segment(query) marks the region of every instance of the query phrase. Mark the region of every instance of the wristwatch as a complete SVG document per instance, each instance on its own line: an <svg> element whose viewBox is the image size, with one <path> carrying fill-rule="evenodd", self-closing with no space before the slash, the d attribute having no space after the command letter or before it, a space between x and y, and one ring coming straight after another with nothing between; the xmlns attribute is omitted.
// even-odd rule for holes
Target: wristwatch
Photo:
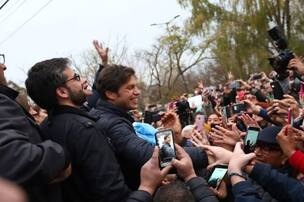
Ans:
<svg viewBox="0 0 304 202"><path fill-rule="evenodd" d="M231 172L233 173L228 174L228 178L231 179L232 176L238 176L246 180L248 179L243 175L235 172Z"/></svg>

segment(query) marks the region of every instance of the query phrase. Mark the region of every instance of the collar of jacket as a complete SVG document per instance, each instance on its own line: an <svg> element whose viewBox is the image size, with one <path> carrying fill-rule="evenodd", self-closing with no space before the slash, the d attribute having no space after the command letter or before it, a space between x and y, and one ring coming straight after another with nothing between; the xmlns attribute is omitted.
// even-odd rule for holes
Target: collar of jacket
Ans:
<svg viewBox="0 0 304 202"><path fill-rule="evenodd" d="M53 110L51 110L47 113L49 113L48 118L50 122L54 116L62 114L75 114L86 117L87 118L95 122L95 121L99 120L91 116L86 112L78 108L70 106L64 105L58 105L60 106L56 106Z"/></svg>
<svg viewBox="0 0 304 202"><path fill-rule="evenodd" d="M4 85L0 85L0 93L5 95L13 100L15 100L19 93L20 92L15 91L15 90Z"/></svg>
<svg viewBox="0 0 304 202"><path fill-rule="evenodd" d="M123 117L127 119L132 123L134 122L134 120L127 112L120 108L107 101L105 101L101 99L99 99L97 103L95 108L100 111L102 111L116 114L118 116Z"/></svg>

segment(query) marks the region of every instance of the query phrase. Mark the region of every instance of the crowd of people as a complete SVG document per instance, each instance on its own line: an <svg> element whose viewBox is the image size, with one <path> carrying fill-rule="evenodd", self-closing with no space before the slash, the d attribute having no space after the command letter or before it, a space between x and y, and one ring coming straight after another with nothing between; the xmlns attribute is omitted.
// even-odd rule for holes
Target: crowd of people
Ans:
<svg viewBox="0 0 304 202"><path fill-rule="evenodd" d="M140 93L134 68L108 63L108 49L101 46L97 41L92 42L101 60L92 88L85 79L73 70L70 60L66 58L54 58L36 63L29 69L25 83L28 95L35 104L29 107L19 100L18 92L8 86L4 73L7 68L4 64L0 64L0 178L0 202L8 201L15 202L54 202L69 201L78 202L101 201L154 202L231 201L274 201L295 202L304 201L304 186L303 182L304 164L303 144L304 140L304 83L301 78L304 74L304 64L299 57L290 60L282 79L281 72L272 71L269 75L263 72L252 74L247 81L237 80L231 74L227 83L216 86L205 86L203 81L199 81L192 95L184 94L166 105L150 104L143 113L138 110L138 99ZM167 135L163 137L163 147L159 147L155 136L166 128L173 132L173 137ZM174 157L165 167L160 167L161 157L167 153ZM199 104L188 103L189 97L199 97ZM214 179L216 168L220 168L221 176Z"/></svg>

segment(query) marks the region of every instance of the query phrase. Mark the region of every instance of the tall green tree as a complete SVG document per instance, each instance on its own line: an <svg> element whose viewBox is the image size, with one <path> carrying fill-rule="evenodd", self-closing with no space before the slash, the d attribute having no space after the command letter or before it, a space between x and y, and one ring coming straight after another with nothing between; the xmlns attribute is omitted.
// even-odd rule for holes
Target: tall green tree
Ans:
<svg viewBox="0 0 304 202"><path fill-rule="evenodd" d="M190 9L192 14L188 22L187 26L191 33L205 37L210 36L216 37L212 46L212 53L215 58L215 65L223 69L226 73L231 72L237 77L245 78L251 73L257 71L266 71L272 69L269 64L267 58L273 54L273 48L267 33L268 23L271 19L279 26L289 43L289 48L299 55L303 54L304 48L301 44L304 38L304 30L303 26L304 18L304 1L298 0L219 0L215 1L205 0L178 0L179 4L186 9Z"/></svg>

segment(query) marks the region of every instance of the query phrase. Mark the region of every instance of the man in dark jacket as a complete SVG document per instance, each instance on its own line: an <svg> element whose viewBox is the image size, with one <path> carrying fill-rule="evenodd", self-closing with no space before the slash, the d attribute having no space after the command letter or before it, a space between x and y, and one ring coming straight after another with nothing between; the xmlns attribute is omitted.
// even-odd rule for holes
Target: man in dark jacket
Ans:
<svg viewBox="0 0 304 202"><path fill-rule="evenodd" d="M96 106L96 108L90 111L91 115L100 117L96 125L106 132L105 133L108 137L111 144L115 152L120 164L127 184L133 190L137 188L139 184L139 172L142 165L151 157L154 146L137 136L132 125L134 121L132 117L126 112L137 108L137 102L140 92L137 86L137 80L135 75L135 71L131 68L119 65L107 65L101 72L98 78L97 85L97 90L101 97ZM208 162L206 153L197 148L186 148L186 150L191 156L195 168L202 168L207 166Z"/></svg>
<svg viewBox="0 0 304 202"><path fill-rule="evenodd" d="M71 201L75 202L80 201L86 202L93 201L125 201L131 192L126 185L118 163L105 135L95 127L95 119L80 109L81 105L85 102L87 96L91 94L87 81L81 77L71 69L69 60L65 58L56 58L44 61L35 64L29 71L26 85L29 95L37 104L48 111L49 116L42 124L42 128L46 138L51 139L65 146L70 153L73 173L69 179L64 183L63 190L65 201ZM145 189L142 189L129 196L134 199L145 201L146 198L150 198L152 193Z"/></svg>
<svg viewBox="0 0 304 202"><path fill-rule="evenodd" d="M41 202L52 201L57 202L61 201L61 197L56 190L58 186L49 184L60 175L65 174L64 170L69 164L68 158L65 153L62 147L56 143L48 140L43 142L41 139L41 133L39 127L34 120L15 100L19 93L6 86L4 74L5 65L0 64L0 149L1 154L0 163L0 176L21 185L25 190L30 201L37 202L37 201Z"/></svg>
<svg viewBox="0 0 304 202"><path fill-rule="evenodd" d="M281 131L282 127L275 126L271 126L263 129L259 133L256 146L254 153L256 154L256 163L262 163L269 164L272 168L283 174L290 175L291 173L291 168L287 162L288 158L289 157L285 156L276 139L277 135ZM257 191L261 197L261 201L266 202L270 201L273 202L277 201L277 198L273 195L258 182L254 178L249 178L249 182L252 182L254 187Z"/></svg>

